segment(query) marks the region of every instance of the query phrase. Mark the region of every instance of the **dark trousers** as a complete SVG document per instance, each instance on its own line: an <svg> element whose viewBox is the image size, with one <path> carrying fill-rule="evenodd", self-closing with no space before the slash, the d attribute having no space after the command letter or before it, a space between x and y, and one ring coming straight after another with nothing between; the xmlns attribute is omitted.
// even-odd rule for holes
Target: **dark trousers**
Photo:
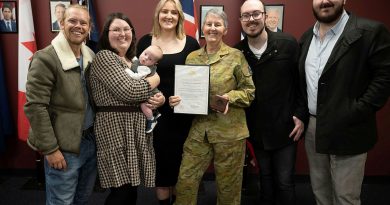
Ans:
<svg viewBox="0 0 390 205"><path fill-rule="evenodd" d="M132 186L128 184L115 188L110 188L110 193L106 199L105 204L106 205L136 205L137 199L137 186Z"/></svg>
<svg viewBox="0 0 390 205"><path fill-rule="evenodd" d="M255 154L260 167L260 189L261 195L260 197L262 205L272 205L276 204L283 205L294 205L296 201L294 178L296 155L297 147L297 143L293 143L279 149L267 151L255 149Z"/></svg>

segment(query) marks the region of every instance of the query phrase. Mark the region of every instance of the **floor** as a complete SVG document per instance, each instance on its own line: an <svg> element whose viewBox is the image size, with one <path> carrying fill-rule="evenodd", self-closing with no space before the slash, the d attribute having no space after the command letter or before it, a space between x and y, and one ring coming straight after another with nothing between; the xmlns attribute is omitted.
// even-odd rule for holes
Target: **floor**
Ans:
<svg viewBox="0 0 390 205"><path fill-rule="evenodd" d="M35 178L30 176L8 176L0 175L0 205L37 205L44 204L45 198L45 193L42 185L37 184ZM366 177L363 187L361 196L362 200L362 205L390 205L390 182L389 177L374 178L374 179ZM297 205L311 205L315 204L307 176L296 177L296 183ZM215 205L216 203L215 181L211 179L205 179L203 182L203 189L200 191L198 199L198 205ZM255 181L257 180L247 180L249 181L246 187L243 191L242 200L242 205L255 205L259 204ZM158 205L153 188L146 188L140 187L139 192L138 205ZM97 205L104 204L104 200L108 193L108 191L97 188L92 195L90 201L89 205Z"/></svg>

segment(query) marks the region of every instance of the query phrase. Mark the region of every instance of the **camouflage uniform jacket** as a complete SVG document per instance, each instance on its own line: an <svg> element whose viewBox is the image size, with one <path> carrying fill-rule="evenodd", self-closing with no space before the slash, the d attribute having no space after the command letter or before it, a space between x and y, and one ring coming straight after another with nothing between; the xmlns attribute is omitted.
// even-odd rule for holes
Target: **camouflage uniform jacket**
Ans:
<svg viewBox="0 0 390 205"><path fill-rule="evenodd" d="M195 117L190 130L189 137L198 141L203 141L206 137L209 143L213 143L234 141L247 138L249 134L246 122L244 107L248 107L254 98L254 94L255 88L252 79L248 64L243 54L238 50L230 47L222 43L220 50L215 54L211 55L210 59L204 47L191 53L187 57L186 64L206 65L210 65L210 96L227 94L229 97L229 109L226 115L210 111L208 115L200 115Z"/></svg>

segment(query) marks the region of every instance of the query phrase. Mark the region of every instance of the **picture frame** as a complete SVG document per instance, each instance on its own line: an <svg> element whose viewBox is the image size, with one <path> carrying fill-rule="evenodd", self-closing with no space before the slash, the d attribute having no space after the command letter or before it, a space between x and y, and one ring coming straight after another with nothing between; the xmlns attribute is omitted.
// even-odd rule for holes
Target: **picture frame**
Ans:
<svg viewBox="0 0 390 205"><path fill-rule="evenodd" d="M0 1L0 33L18 33L17 5L17 1Z"/></svg>
<svg viewBox="0 0 390 205"><path fill-rule="evenodd" d="M49 4L50 8L50 15L51 15L50 19L51 19L50 23L51 31L54 32L59 32L60 30L60 28L59 19L62 18L66 8L68 8L71 3L71 1L69 0L50 0Z"/></svg>
<svg viewBox="0 0 390 205"><path fill-rule="evenodd" d="M203 35L202 28L203 22L205 18L206 13L210 10L213 9L217 9L223 11L224 11L224 6L222 5L200 5L199 28L199 38L204 38L204 33Z"/></svg>
<svg viewBox="0 0 390 205"><path fill-rule="evenodd" d="M269 5L265 5L266 15L267 15L266 22L266 27L270 30L276 32L283 32L284 12L284 4L267 4Z"/></svg>
<svg viewBox="0 0 390 205"><path fill-rule="evenodd" d="M89 4L88 0L71 0L71 4L80 4L78 5L86 6L88 9L89 11L89 6L88 2Z"/></svg>

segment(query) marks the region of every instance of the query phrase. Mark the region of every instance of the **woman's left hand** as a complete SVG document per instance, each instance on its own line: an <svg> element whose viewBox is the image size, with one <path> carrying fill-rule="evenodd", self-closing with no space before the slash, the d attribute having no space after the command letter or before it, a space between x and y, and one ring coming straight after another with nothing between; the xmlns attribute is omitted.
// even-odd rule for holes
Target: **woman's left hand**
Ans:
<svg viewBox="0 0 390 205"><path fill-rule="evenodd" d="M156 73L153 75L145 78L145 79L150 85L152 89L156 88L159 84L160 82L160 78L158 74Z"/></svg>
<svg viewBox="0 0 390 205"><path fill-rule="evenodd" d="M153 96L148 99L148 101L147 106L152 109L155 109L161 106L165 103L165 96L160 92L158 93L157 93Z"/></svg>
<svg viewBox="0 0 390 205"><path fill-rule="evenodd" d="M223 114L226 115L229 109L229 101L226 106L225 111L224 110ZM229 100L229 96L226 94L225 94L220 97L222 97L228 100Z"/></svg>

